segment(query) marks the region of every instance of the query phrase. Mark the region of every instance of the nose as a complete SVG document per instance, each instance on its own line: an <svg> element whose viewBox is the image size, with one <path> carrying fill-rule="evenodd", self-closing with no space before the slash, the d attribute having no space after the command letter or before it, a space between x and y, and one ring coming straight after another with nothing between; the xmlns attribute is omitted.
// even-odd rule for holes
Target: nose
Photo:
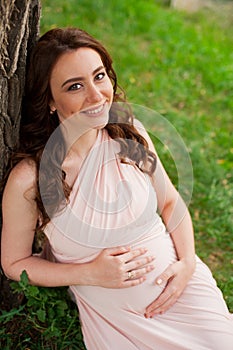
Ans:
<svg viewBox="0 0 233 350"><path fill-rule="evenodd" d="M102 100L102 94L99 87L93 83L88 86L87 93L87 97L86 97L88 102L90 103L94 103L98 102Z"/></svg>

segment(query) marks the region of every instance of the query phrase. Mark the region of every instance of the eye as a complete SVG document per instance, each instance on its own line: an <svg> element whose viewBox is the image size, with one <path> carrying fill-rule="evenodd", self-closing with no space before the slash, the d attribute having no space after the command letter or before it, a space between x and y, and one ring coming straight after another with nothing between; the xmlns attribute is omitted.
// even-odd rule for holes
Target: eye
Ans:
<svg viewBox="0 0 233 350"><path fill-rule="evenodd" d="M78 90L83 86L79 83L75 83L71 85L68 89L68 91L73 91Z"/></svg>
<svg viewBox="0 0 233 350"><path fill-rule="evenodd" d="M98 73L95 77L95 80L101 80L105 77L106 73L104 72L100 72L102 73Z"/></svg>

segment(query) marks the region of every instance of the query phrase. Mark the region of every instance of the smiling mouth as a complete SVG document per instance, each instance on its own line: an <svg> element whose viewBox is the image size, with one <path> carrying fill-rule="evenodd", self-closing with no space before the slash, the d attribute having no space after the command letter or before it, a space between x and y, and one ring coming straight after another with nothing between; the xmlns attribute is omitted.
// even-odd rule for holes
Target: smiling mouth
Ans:
<svg viewBox="0 0 233 350"><path fill-rule="evenodd" d="M103 108L104 110L105 103L100 106L96 108L83 111L82 113L88 114L90 115L94 115L99 113L102 112Z"/></svg>

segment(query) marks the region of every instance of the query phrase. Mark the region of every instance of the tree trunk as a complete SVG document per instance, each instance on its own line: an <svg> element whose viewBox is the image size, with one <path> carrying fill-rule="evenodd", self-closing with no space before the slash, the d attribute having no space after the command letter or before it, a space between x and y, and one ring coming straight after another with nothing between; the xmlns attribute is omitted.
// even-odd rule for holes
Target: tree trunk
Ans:
<svg viewBox="0 0 233 350"><path fill-rule="evenodd" d="M18 142L19 128L21 113L21 107L24 90L25 80L25 73L28 55L34 44L39 32L40 8L40 0L0 0L0 102L0 171L0 181L3 178L9 158L10 152L14 149ZM9 289L9 284L1 271L0 278L0 309L8 309L18 301L13 299Z"/></svg>

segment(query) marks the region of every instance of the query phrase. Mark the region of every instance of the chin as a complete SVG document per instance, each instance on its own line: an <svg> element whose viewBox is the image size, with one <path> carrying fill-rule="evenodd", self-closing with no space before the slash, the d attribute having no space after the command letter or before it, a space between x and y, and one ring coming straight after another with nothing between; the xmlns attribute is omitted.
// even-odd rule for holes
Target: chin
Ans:
<svg viewBox="0 0 233 350"><path fill-rule="evenodd" d="M90 123L88 123L91 128L96 129L100 129L104 128L107 124L109 120L109 114L97 117L95 117L91 120L88 122Z"/></svg>
<svg viewBox="0 0 233 350"><path fill-rule="evenodd" d="M106 122L105 124L99 125L94 127L93 129L98 130L104 129L104 128L107 124Z"/></svg>

